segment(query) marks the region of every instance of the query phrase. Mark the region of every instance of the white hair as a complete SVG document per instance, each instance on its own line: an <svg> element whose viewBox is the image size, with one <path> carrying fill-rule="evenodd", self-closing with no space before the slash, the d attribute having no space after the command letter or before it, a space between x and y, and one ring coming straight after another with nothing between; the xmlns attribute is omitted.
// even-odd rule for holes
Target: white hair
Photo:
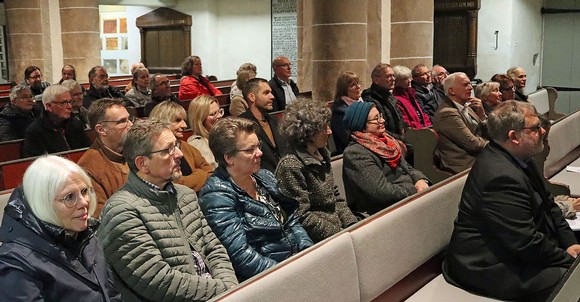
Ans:
<svg viewBox="0 0 580 302"><path fill-rule="evenodd" d="M65 186L70 179L71 175L76 175L80 177L86 185L91 185L91 180L85 171L75 163L67 159L53 155L46 155L38 158L28 167L24 175L22 184L24 195L34 215L41 220L58 226L63 227L62 221L57 216L53 203L60 192ZM94 193L89 195L89 205L88 213L91 217L96 209L96 198Z"/></svg>
<svg viewBox="0 0 580 302"><path fill-rule="evenodd" d="M43 105L47 106L45 105L48 103L52 103L59 96L64 93L69 93L69 89L63 86L59 85L52 85L47 87L44 91L42 95L42 99Z"/></svg>
<svg viewBox="0 0 580 302"><path fill-rule="evenodd" d="M443 83L446 97L447 96L449 96L448 92L449 90L449 88L454 87L456 84L456 78L460 76L464 76L468 78L466 74L462 72L456 72L451 74L446 78L445 79Z"/></svg>

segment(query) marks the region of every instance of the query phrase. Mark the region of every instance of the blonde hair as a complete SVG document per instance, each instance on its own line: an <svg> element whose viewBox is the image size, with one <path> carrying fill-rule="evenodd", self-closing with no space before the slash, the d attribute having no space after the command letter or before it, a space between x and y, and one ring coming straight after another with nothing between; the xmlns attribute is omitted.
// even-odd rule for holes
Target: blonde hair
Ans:
<svg viewBox="0 0 580 302"><path fill-rule="evenodd" d="M164 101L153 108L150 114L149 113L149 118L155 118L159 120L164 122L173 123L177 116L183 116L185 120L187 118L187 114L184 108L179 104L175 102L171 101Z"/></svg>
<svg viewBox="0 0 580 302"><path fill-rule="evenodd" d="M198 135L204 138L209 138L209 129L206 129L203 124L205 120L209 116L210 106L214 102L220 105L215 97L207 95L201 95L192 100L189 105L188 110L189 122L194 134Z"/></svg>
<svg viewBox="0 0 580 302"><path fill-rule="evenodd" d="M58 226L63 227L62 221L58 218L53 203L60 192L66 185L72 175L76 175L80 177L86 185L91 186L92 184L91 179L83 169L75 163L67 159L53 155L46 155L38 158L28 167L24 175L22 184L24 195L34 215L41 220ZM96 209L96 197L94 193L89 194L89 207L88 211L89 217L93 215Z"/></svg>

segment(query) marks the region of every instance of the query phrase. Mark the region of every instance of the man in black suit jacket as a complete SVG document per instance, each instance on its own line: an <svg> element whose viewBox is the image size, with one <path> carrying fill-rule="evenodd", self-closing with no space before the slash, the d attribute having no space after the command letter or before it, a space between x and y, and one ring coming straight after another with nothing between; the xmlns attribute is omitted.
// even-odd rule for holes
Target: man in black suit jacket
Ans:
<svg viewBox="0 0 580 302"><path fill-rule="evenodd" d="M244 89L243 94L249 105L248 110L239 116L256 122L260 126L257 134L262 143L261 150L263 154L261 158L261 168L270 170L273 174L280 159L286 152L286 142L284 138L280 133L276 118L270 116L267 112L272 110L272 104L274 99L270 86L266 80L261 78L255 78L248 81Z"/></svg>
<svg viewBox="0 0 580 302"><path fill-rule="evenodd" d="M289 104L295 100L299 94L299 90L295 82L291 78L291 64L288 58L281 56L274 59L272 63L272 67L275 74L268 83L271 88L274 99L273 105L271 111L280 111L285 109L287 104Z"/></svg>
<svg viewBox="0 0 580 302"><path fill-rule="evenodd" d="M492 141L481 151L466 181L459 206L459 212L448 249L448 253L443 269L446 280L469 291L499 299L531 301L544 301L580 252L580 247L577 243L574 235L544 184L542 177L531 158L543 149L543 137L546 133L532 104L513 101L507 101L500 104L488 118L488 134Z"/></svg>

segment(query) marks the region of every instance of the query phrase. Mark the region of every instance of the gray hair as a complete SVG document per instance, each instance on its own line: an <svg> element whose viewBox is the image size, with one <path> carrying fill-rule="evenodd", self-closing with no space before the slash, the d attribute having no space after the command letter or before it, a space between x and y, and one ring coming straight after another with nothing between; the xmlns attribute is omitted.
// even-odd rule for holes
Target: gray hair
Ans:
<svg viewBox="0 0 580 302"><path fill-rule="evenodd" d="M463 76L467 77L467 75L465 73L461 72L457 72L450 74L444 81L443 83L445 92L445 95L448 96L448 94L449 88L454 87L456 83L456 78L459 76Z"/></svg>
<svg viewBox="0 0 580 302"><path fill-rule="evenodd" d="M64 93L69 93L69 89L63 86L59 85L52 85L47 87L44 91L42 95L42 99L43 105L47 106L46 105L46 104L51 103L60 95Z"/></svg>
<svg viewBox="0 0 580 302"><path fill-rule="evenodd" d="M21 92L26 89L30 91L32 91L31 90L30 86L24 83L22 83L13 87L10 92L9 97L11 101L18 99Z"/></svg>
<svg viewBox="0 0 580 302"><path fill-rule="evenodd" d="M474 89L474 94L476 98L482 99L483 102L495 88L499 89L500 87L500 83L491 81L490 81L476 85Z"/></svg>
<svg viewBox="0 0 580 302"><path fill-rule="evenodd" d="M257 73L257 68L254 64L250 63L243 63L238 69L236 73L236 75L239 75L241 71L250 71L254 73L255 76Z"/></svg>
<svg viewBox="0 0 580 302"><path fill-rule="evenodd" d="M314 136L321 131L325 131L331 117L331 111L324 102L304 98L300 98L289 105L286 109L281 128L289 144L303 150L305 150L309 142L311 142Z"/></svg>
<svg viewBox="0 0 580 302"><path fill-rule="evenodd" d="M515 82L516 80L516 71L520 70L524 70L523 69L522 67L511 67L506 71L506 75Z"/></svg>
<svg viewBox="0 0 580 302"><path fill-rule="evenodd" d="M397 65L392 68L395 75L395 79L397 80L406 79L412 79L412 72L408 67L400 65Z"/></svg>
<svg viewBox="0 0 580 302"><path fill-rule="evenodd" d="M487 129L489 137L497 143L502 143L509 139L508 134L511 130L520 131L525 127L525 116L531 114L537 115L537 111L533 105L529 103L510 100L500 103L488 116Z"/></svg>
<svg viewBox="0 0 580 302"><path fill-rule="evenodd" d="M227 167L227 163L225 159L225 156L233 157L238 151L238 138L241 133L256 133L258 126L255 122L244 118L234 117L230 116L217 121L209 132L209 146L216 160L220 166Z"/></svg>
<svg viewBox="0 0 580 302"><path fill-rule="evenodd" d="M123 145L123 155L131 171L138 172L138 169L135 163L135 159L139 156L147 155L152 152L156 141L165 129L169 129L169 124L153 118L141 119L136 121L129 129L126 135Z"/></svg>
<svg viewBox="0 0 580 302"><path fill-rule="evenodd" d="M84 170L75 163L67 159L54 155L40 156L27 168L23 178L22 186L25 198L29 203L32 213L41 220L58 226L63 227L63 224L56 213L53 202L57 197L60 192L66 185L72 175L76 175L80 177L86 185L91 186L91 179ZM91 217L95 211L97 203L95 193L89 194L89 206L88 213Z"/></svg>
<svg viewBox="0 0 580 302"><path fill-rule="evenodd" d="M78 82L72 79L68 79L68 80L63 81L60 85L67 88L69 91L77 87L79 87L80 89L81 85Z"/></svg>

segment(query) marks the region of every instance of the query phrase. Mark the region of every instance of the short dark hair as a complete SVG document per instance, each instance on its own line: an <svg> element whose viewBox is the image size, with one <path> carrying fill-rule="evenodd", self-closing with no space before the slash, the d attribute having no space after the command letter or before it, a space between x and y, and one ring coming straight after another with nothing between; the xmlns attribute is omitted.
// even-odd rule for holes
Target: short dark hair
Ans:
<svg viewBox="0 0 580 302"><path fill-rule="evenodd" d="M24 78L25 80L29 78L32 72L36 71L37 70L41 72L39 67L35 66L29 66L25 69L24 74Z"/></svg>
<svg viewBox="0 0 580 302"><path fill-rule="evenodd" d="M250 79L242 89L244 89L242 91L244 99L248 100L248 94L251 93L257 94L257 93L259 89L259 84L262 83L268 83L267 79L261 78L256 77L251 79Z"/></svg>
<svg viewBox="0 0 580 302"><path fill-rule="evenodd" d="M92 102L87 112L87 114L91 128L94 129L96 125L102 121L105 117L107 110L113 106L117 105L119 106L123 106L123 101L120 99L106 98L102 98Z"/></svg>
<svg viewBox="0 0 580 302"><path fill-rule="evenodd" d="M169 124L150 117L149 119L141 119L136 121L128 130L123 145L123 155L130 169L135 173L139 171L135 163L136 157L146 155L153 151L154 143L160 136L165 129L168 129Z"/></svg>

